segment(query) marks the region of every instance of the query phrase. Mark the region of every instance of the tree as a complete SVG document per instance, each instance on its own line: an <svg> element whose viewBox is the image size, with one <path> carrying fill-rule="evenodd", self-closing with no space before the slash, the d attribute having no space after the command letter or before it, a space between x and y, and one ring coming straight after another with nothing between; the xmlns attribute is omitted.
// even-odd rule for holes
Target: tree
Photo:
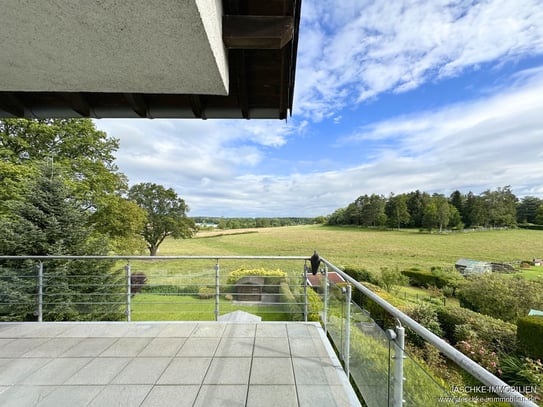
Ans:
<svg viewBox="0 0 543 407"><path fill-rule="evenodd" d="M531 196L527 196L522 198L520 202L517 206L517 223L536 223L536 219L538 207L543 204L543 200L536 197Z"/></svg>
<svg viewBox="0 0 543 407"><path fill-rule="evenodd" d="M360 210L360 221L363 226L382 226L386 224L387 218L385 212L385 206L386 200L384 196L380 195L373 194L370 196L364 195L363 197L359 197L356 202L359 202Z"/></svg>
<svg viewBox="0 0 543 407"><path fill-rule="evenodd" d="M189 209L184 200L178 196L176 192L171 188L167 189L160 185L152 183L141 183L131 187L128 194L129 199L133 201L146 211L146 222L140 233L145 241L151 256L155 256L160 245L166 237L171 236L174 238L191 238L196 230L193 220L188 218L186 214Z"/></svg>
<svg viewBox="0 0 543 407"><path fill-rule="evenodd" d="M36 178L26 183L23 194L17 199L6 204L11 210L0 219L0 255L106 255L109 248L107 239L95 231L88 223L88 212L81 210L81 206L69 187L64 184L61 167L42 166ZM43 314L45 320L79 320L118 319L121 315L119 307L114 304L122 301L121 291L125 288L118 281L123 277L111 272L111 262L68 260L48 260L46 266L46 272L44 278L44 297ZM35 269L30 261L4 261L1 268L4 274L0 284L7 286L0 289L9 298L3 298L1 303L17 303L9 306L9 310L3 312L9 319L18 320L34 319L34 301L16 301L22 298L30 299L35 296Z"/></svg>
<svg viewBox="0 0 543 407"><path fill-rule="evenodd" d="M543 224L543 204L540 204L536 212L535 223L539 224Z"/></svg>
<svg viewBox="0 0 543 407"><path fill-rule="evenodd" d="M102 197L126 188L127 184L126 178L118 169L114 163L115 158L114 153L119 148L119 140L108 137L106 133L96 129L91 119L47 119L43 120L25 119L1 119L0 124L0 160L16 166L35 166L47 162L52 166L63 169L66 183L70 184L71 193L75 195L83 206L95 209L99 208Z"/></svg>
<svg viewBox="0 0 543 407"><path fill-rule="evenodd" d="M97 231L101 232L109 238L112 251L117 254L133 254L145 250L145 243L142 238L140 232L144 227L146 220L146 211L133 202L118 195L111 195L103 200L101 208L90 215L90 221Z"/></svg>
<svg viewBox="0 0 543 407"><path fill-rule="evenodd" d="M52 119L42 120L20 119L1 119L0 124L0 214L9 212L5 203L23 195L24 180L36 177L43 164L62 172L63 180L70 188L70 192L80 205L82 210L86 210L93 214L87 221L94 224L95 228L107 235L116 243L114 248L116 252L131 253L139 248L138 235L134 233L134 222L141 221L141 216L136 215L133 208L129 208L122 197L128 187L126 178L118 169L114 162L115 152L119 146L118 140L109 137L103 132L96 129L94 123L88 119ZM120 219L124 220L122 229L116 226ZM107 226L106 221L114 224Z"/></svg>
<svg viewBox="0 0 543 407"><path fill-rule="evenodd" d="M437 224L439 228L439 232L442 232L443 228L448 226L450 218L451 213L450 206L451 206L446 198L442 195L435 194L432 198L436 206L436 218Z"/></svg>
<svg viewBox="0 0 543 407"><path fill-rule="evenodd" d="M410 219L410 215L407 208L407 196L403 194L395 196L392 193L385 206L385 212L388 218L388 222L390 227L397 227L399 230L402 225L407 225Z"/></svg>

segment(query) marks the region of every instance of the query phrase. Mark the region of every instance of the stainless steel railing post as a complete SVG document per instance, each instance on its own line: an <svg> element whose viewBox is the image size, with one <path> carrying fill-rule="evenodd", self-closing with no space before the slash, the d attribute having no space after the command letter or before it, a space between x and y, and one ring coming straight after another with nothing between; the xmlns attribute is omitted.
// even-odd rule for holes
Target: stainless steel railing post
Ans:
<svg viewBox="0 0 543 407"><path fill-rule="evenodd" d="M41 260L38 265L38 322L43 322L43 263Z"/></svg>
<svg viewBox="0 0 543 407"><path fill-rule="evenodd" d="M220 270L219 259L216 259L215 270L215 284L216 288L215 293L215 309L214 313L215 317L215 320L218 321L220 314L220 303L219 305L220 297Z"/></svg>
<svg viewBox="0 0 543 407"><path fill-rule="evenodd" d="M125 267L126 273L126 285L127 289L126 298L126 313L127 321L131 323L131 266L129 262L128 262Z"/></svg>

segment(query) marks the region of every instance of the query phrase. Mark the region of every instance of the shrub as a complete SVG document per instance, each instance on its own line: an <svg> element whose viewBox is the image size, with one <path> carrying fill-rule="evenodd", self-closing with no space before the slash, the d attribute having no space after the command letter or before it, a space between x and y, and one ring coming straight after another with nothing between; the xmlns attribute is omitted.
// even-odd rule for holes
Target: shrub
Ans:
<svg viewBox="0 0 543 407"><path fill-rule="evenodd" d="M295 295L291 290L289 286L286 282L281 282L279 290L280 296L280 300L288 315L290 320L295 321L302 321L304 318L304 302L303 293ZM307 289L308 301L308 321L320 321L320 316L319 312L322 310L323 306L321 299L312 289Z"/></svg>
<svg viewBox="0 0 543 407"><path fill-rule="evenodd" d="M408 277L410 285L418 287L425 287L434 286L441 289L447 286L454 288L456 288L461 280L460 274L456 272L445 272L438 268L433 268L432 271L426 271L413 268L401 272L404 276Z"/></svg>
<svg viewBox="0 0 543 407"><path fill-rule="evenodd" d="M543 283L536 280L530 281L517 277L511 278L500 274L492 273L487 273L480 275L474 275L469 277L464 285L459 291L457 296L462 306L481 313L510 322L515 322L517 318L526 315L531 308L538 308L543 307Z"/></svg>
<svg viewBox="0 0 543 407"><path fill-rule="evenodd" d="M467 309L456 307L437 307L436 312L445 338L454 346L460 341L472 339L474 334L481 340L483 345L486 349L492 349L499 353L513 353L517 351L516 325L478 313Z"/></svg>
<svg viewBox="0 0 543 407"><path fill-rule="evenodd" d="M379 281L379 278L371 272L366 269L355 266L345 266L343 270L344 272L357 281L362 282L368 282L372 284L378 285Z"/></svg>
<svg viewBox="0 0 543 407"><path fill-rule="evenodd" d="M209 299L214 297L216 293L216 292L215 288L211 287L203 287L199 289L199 298L202 299Z"/></svg>
<svg viewBox="0 0 543 407"><path fill-rule="evenodd" d="M517 336L520 348L529 357L543 359L543 317L539 316L527 316L517 319Z"/></svg>
<svg viewBox="0 0 543 407"><path fill-rule="evenodd" d="M410 304L404 308L403 312L420 324L438 336L442 336L443 334L435 308L428 304L421 303L419 304ZM421 348L425 346L426 341L409 328L407 328L406 330L408 341Z"/></svg>

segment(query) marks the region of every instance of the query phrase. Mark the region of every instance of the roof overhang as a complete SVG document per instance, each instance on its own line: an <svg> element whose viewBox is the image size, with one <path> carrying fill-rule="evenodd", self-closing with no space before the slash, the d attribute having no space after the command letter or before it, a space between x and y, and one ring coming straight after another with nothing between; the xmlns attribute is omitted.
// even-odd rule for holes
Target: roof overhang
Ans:
<svg viewBox="0 0 543 407"><path fill-rule="evenodd" d="M295 68L301 0L163 0L156 2L145 0L103 0L99 2L75 2L71 0L18 0L4 6L0 15L0 34L4 40L0 52L0 117L25 117L38 118L61 117L234 118L273 118L284 119L292 108Z"/></svg>

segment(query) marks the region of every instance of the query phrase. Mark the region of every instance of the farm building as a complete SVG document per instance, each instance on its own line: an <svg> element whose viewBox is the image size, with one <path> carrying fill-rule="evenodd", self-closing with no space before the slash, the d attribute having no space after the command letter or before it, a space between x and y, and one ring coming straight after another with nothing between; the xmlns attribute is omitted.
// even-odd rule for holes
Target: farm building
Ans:
<svg viewBox="0 0 543 407"><path fill-rule="evenodd" d="M487 262L480 261L467 259L459 259L455 264L456 270L463 274L480 273L492 272L492 267L491 263Z"/></svg>

